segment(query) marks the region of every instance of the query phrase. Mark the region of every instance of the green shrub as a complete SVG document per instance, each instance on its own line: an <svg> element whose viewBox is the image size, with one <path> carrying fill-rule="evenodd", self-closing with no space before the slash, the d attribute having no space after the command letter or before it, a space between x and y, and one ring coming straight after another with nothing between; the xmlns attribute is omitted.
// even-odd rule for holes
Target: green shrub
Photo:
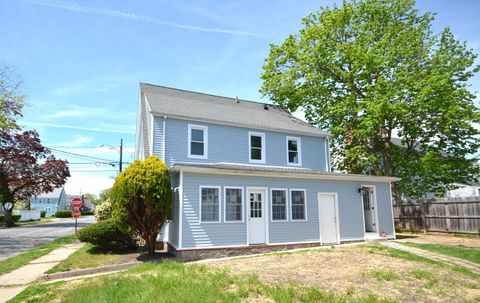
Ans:
<svg viewBox="0 0 480 303"><path fill-rule="evenodd" d="M46 211L41 211L40 213L40 217L43 218L45 218L46 215Z"/></svg>
<svg viewBox="0 0 480 303"><path fill-rule="evenodd" d="M12 214L12 218L13 222L19 222L19 221L21 217L21 215L19 214Z"/></svg>
<svg viewBox="0 0 480 303"><path fill-rule="evenodd" d="M109 198L98 205L96 206L95 211L95 216L97 221L100 221L112 218L112 206Z"/></svg>
<svg viewBox="0 0 480 303"><path fill-rule="evenodd" d="M90 225L78 231L77 234L78 239L83 242L87 242L96 245L106 247L127 247L132 248L137 246L132 238L132 235L128 233L121 230L117 222L112 219L106 219Z"/></svg>
<svg viewBox="0 0 480 303"><path fill-rule="evenodd" d="M67 218L72 217L72 211L70 210L58 210L55 214L54 216L58 218Z"/></svg>
<svg viewBox="0 0 480 303"><path fill-rule="evenodd" d="M3 223L5 219L5 215L4 214L0 214L0 223Z"/></svg>
<svg viewBox="0 0 480 303"><path fill-rule="evenodd" d="M81 211L81 215L83 216L94 215L94 212L89 210L87 211Z"/></svg>

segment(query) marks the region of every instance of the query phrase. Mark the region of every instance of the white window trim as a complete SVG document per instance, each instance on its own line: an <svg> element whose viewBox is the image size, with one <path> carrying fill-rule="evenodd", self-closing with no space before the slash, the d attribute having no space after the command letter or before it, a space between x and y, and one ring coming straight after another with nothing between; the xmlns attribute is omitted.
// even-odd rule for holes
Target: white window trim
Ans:
<svg viewBox="0 0 480 303"><path fill-rule="evenodd" d="M293 222L306 222L308 218L307 211L307 194L306 189L302 189L292 188L289 191L289 199L288 199L290 203L289 207L290 209L290 221ZM292 191L303 191L304 193L304 199L305 199L304 203L305 215L305 219L293 219L292 213L293 215L292 208L292 201L291 194L292 196Z"/></svg>
<svg viewBox="0 0 480 303"><path fill-rule="evenodd" d="M189 124L188 125L188 158L201 159L208 159L208 126ZM199 155L192 155L191 152L191 135L192 129L201 130L203 130L204 134L204 140L203 145L204 143L204 154L203 156Z"/></svg>
<svg viewBox="0 0 480 303"><path fill-rule="evenodd" d="M288 222L289 220L289 190L286 188L271 188L270 191L270 221L273 222ZM273 216L273 191L284 191L285 193L286 198L285 209L286 214L285 219L281 220L275 219L274 221Z"/></svg>
<svg viewBox="0 0 480 303"><path fill-rule="evenodd" d="M223 203L224 201L224 223L244 223L245 221L245 200L246 202L244 187L232 186L224 186L223 197L224 195ZM226 206L227 199L226 198L226 190L229 189L240 189L241 191L241 208L242 220L227 220L227 216L226 211L227 207Z"/></svg>
<svg viewBox="0 0 480 303"><path fill-rule="evenodd" d="M299 137L286 136L286 143L287 161L287 165L292 166L302 166L302 157L301 138ZM298 163L290 162L289 161L289 151L288 142L289 140L296 141L297 141L297 147L298 159Z"/></svg>
<svg viewBox="0 0 480 303"><path fill-rule="evenodd" d="M266 144L265 133L255 132L249 132L248 135L248 153L249 163L265 164L266 162ZM262 146L261 155L262 159L260 160L252 159L251 156L251 136L257 136L261 137Z"/></svg>
<svg viewBox="0 0 480 303"><path fill-rule="evenodd" d="M216 224L221 223L222 202L221 195L221 187L219 186L205 185L200 185L199 188L199 200L198 198L199 204L199 217L198 219L199 223L204 224ZM218 189L219 201L218 221L202 221L202 190L203 188L207 188L212 189L210 188Z"/></svg>

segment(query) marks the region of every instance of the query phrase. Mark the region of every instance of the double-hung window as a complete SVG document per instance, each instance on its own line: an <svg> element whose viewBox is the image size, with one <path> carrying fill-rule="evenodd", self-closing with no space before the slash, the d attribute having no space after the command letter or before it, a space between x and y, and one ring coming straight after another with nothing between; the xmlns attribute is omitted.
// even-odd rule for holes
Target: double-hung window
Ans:
<svg viewBox="0 0 480 303"><path fill-rule="evenodd" d="M271 198L272 206L271 204L272 210L271 208L272 221L286 221L287 219L287 190L285 189L272 189L271 192Z"/></svg>
<svg viewBox="0 0 480 303"><path fill-rule="evenodd" d="M302 166L301 159L301 140L300 138L292 137L287 137L287 161L288 165Z"/></svg>
<svg viewBox="0 0 480 303"><path fill-rule="evenodd" d="M220 222L220 187L211 186L206 186L204 187L200 187L200 210L201 214L200 216L201 222Z"/></svg>
<svg viewBox="0 0 480 303"><path fill-rule="evenodd" d="M263 133L249 132L249 159L250 163L265 163L265 134Z"/></svg>
<svg viewBox="0 0 480 303"><path fill-rule="evenodd" d="M294 221L301 221L306 220L306 191L303 189L291 189L290 192L291 214L291 220Z"/></svg>
<svg viewBox="0 0 480 303"><path fill-rule="evenodd" d="M189 124L188 127L188 158L208 159L208 127L204 126L197 125L193 125Z"/></svg>
<svg viewBox="0 0 480 303"><path fill-rule="evenodd" d="M243 188L239 187L225 187L225 196L224 200L225 204L225 222L239 222L243 221Z"/></svg>

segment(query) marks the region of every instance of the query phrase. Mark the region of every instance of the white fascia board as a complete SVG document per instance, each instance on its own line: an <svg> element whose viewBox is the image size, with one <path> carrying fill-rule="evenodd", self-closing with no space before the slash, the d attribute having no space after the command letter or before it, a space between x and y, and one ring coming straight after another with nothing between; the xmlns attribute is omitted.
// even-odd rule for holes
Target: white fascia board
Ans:
<svg viewBox="0 0 480 303"><path fill-rule="evenodd" d="M401 178L394 177L380 176L358 175L327 174L315 174L301 173L279 172L257 171L251 171L231 169L226 169L206 167L183 166L179 167L174 166L171 171L179 171L197 173L215 174L224 175L258 176L267 177L285 178L304 179L330 180L351 181L365 181L386 183L399 181Z"/></svg>

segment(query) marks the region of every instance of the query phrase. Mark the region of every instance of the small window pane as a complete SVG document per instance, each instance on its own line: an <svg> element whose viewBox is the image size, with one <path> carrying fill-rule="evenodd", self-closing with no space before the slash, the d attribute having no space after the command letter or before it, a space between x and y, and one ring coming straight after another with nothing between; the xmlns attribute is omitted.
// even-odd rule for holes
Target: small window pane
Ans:
<svg viewBox="0 0 480 303"><path fill-rule="evenodd" d="M203 142L204 140L204 131L200 129L191 129L191 139L192 141Z"/></svg>
<svg viewBox="0 0 480 303"><path fill-rule="evenodd" d="M286 191L284 190L273 190L272 193L272 220L286 220Z"/></svg>
<svg viewBox="0 0 480 303"><path fill-rule="evenodd" d="M226 221L241 221L242 219L242 190L240 189L227 188L226 191L226 199L225 203L226 211Z"/></svg>
<svg viewBox="0 0 480 303"><path fill-rule="evenodd" d="M292 191L291 194L292 217L292 220L304 220L305 218L305 192L303 191Z"/></svg>
<svg viewBox="0 0 480 303"><path fill-rule="evenodd" d="M262 160L262 154L261 149L253 148L251 150L251 159L254 160Z"/></svg>
<svg viewBox="0 0 480 303"><path fill-rule="evenodd" d="M298 163L298 152L293 152L289 151L289 163Z"/></svg>
<svg viewBox="0 0 480 303"><path fill-rule="evenodd" d="M262 147L262 137L260 136L251 136L251 147L263 148Z"/></svg>
<svg viewBox="0 0 480 303"><path fill-rule="evenodd" d="M297 142L296 140L289 140L288 143L288 147L289 151L298 151L298 147Z"/></svg>
<svg viewBox="0 0 480 303"><path fill-rule="evenodd" d="M202 188L201 193L201 222L210 222L214 221L214 222L218 221L219 217L219 190L216 188Z"/></svg>
<svg viewBox="0 0 480 303"><path fill-rule="evenodd" d="M204 155L204 143L191 142L191 154L194 155Z"/></svg>

